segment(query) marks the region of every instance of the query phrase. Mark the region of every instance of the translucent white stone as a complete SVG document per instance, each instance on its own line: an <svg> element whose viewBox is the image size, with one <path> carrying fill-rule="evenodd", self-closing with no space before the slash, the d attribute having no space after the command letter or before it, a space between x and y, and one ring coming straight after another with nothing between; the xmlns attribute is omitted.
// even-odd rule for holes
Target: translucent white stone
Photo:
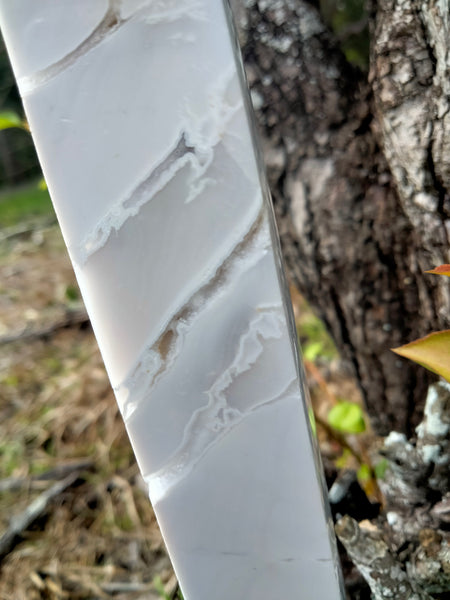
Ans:
<svg viewBox="0 0 450 600"><path fill-rule="evenodd" d="M317 460L317 450L309 429L309 414L295 344L295 336L266 185L254 148L247 92L223 0L0 0L0 20L49 188L105 363L186 600L271 600L286 598L337 600L342 597L335 552Z"/></svg>

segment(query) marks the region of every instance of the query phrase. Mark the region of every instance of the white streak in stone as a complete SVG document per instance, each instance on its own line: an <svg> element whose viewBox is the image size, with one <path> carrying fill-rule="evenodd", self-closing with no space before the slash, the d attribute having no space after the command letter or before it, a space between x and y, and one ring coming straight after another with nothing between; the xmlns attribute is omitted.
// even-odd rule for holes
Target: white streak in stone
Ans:
<svg viewBox="0 0 450 600"><path fill-rule="evenodd" d="M113 230L118 231L129 218L137 215L141 207L152 200L185 165L190 164L192 168L192 176L189 182L185 202L190 203L209 185L214 185L215 181L205 175L214 158L214 150L223 139L229 122L237 112L243 109L242 99L232 105L226 102L226 95L236 76L233 64L225 72L212 87L209 94L210 111L200 120L186 107L183 119L185 124L173 148L150 173L146 174L136 187L128 192L125 199L118 201L113 207L85 237L78 250L73 253L83 265L90 256L104 246Z"/></svg>
<svg viewBox="0 0 450 600"><path fill-rule="evenodd" d="M243 110L243 103L241 98L233 106L226 101L226 94L236 77L234 64L230 64L227 70L218 79L212 87L208 94L209 106L209 111L204 117L199 119L192 111L189 106L185 107L183 119L185 123L184 132L187 144L194 149L194 155L197 160L193 162L194 174L185 202L190 203L204 190L207 185L215 185L215 180L204 177L214 158L214 149L224 138L228 123L238 111Z"/></svg>
<svg viewBox="0 0 450 600"><path fill-rule="evenodd" d="M253 366L264 351L264 346L263 342L272 339L279 339L282 334L282 329L284 321L284 315L282 305L277 305L273 307L268 307L260 306L256 308L257 314L249 324L248 330L240 337L237 353L232 363L216 381L208 392L209 402L209 406L215 406L221 409L226 405L225 392L237 377L248 370ZM217 429L214 425L212 430L221 430L220 422ZM205 411L202 408L200 412Z"/></svg>
<svg viewBox="0 0 450 600"><path fill-rule="evenodd" d="M235 357L230 365L217 379L207 392L208 404L195 411L185 429L181 445L164 467L144 478L148 485L153 505L161 501L174 486L187 476L210 448L218 442L244 419L255 411L293 395L298 395L297 379L290 380L278 396L270 398L263 398L249 409L242 411L229 405L226 392L239 376L253 368L264 351L265 343L270 340L278 339L283 335L284 313L282 304L270 307L257 307L257 313L250 322L247 329L240 338Z"/></svg>
<svg viewBox="0 0 450 600"><path fill-rule="evenodd" d="M194 160L192 155L193 149L187 146L183 134L169 154L159 165L143 178L141 182L126 195L125 199L118 202L100 221L93 230L85 236L76 255L83 265L91 255L105 245L113 230L118 231L129 218L138 214L141 207L153 198L186 164Z"/></svg>
<svg viewBox="0 0 450 600"><path fill-rule="evenodd" d="M172 41L180 41L190 43L195 43L196 39L197 39L195 35L194 34L179 32L175 32L177 33L172 34L169 39Z"/></svg>
<svg viewBox="0 0 450 600"><path fill-rule="evenodd" d="M204 20L205 15L202 9L202 3L198 0L174 0L170 1L150 0L140 0L132 11L126 9L127 0L109 0L109 6L103 18L87 38L73 50L58 61L31 75L18 78L18 84L22 97L25 97L57 76L76 63L116 32L129 21L134 18L138 18L150 26L165 22L173 22L185 17L197 20Z"/></svg>
<svg viewBox="0 0 450 600"><path fill-rule="evenodd" d="M177 312L171 319L157 339L149 342L146 349L140 357L138 363L123 383L115 388L115 394L125 422L131 417L138 405L148 397L161 376L167 373L183 347L185 335L191 328L203 309L210 305L214 300L226 292L242 274L247 272L262 260L270 248L270 240L267 219L260 213L247 232L236 246L216 270L210 279L205 282Z"/></svg>
<svg viewBox="0 0 450 600"><path fill-rule="evenodd" d="M163 22L173 22L181 18L186 17L197 20L205 20L206 16L203 2L196 0L150 0L149 9L148 13L144 20L150 24L157 24Z"/></svg>

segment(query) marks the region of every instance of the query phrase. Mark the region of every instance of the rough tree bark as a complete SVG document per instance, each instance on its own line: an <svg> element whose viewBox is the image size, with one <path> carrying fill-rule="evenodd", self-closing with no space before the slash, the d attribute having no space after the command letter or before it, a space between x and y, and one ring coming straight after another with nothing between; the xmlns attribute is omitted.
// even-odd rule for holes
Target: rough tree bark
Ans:
<svg viewBox="0 0 450 600"><path fill-rule="evenodd" d="M350 66L322 21L317 9L303 0L231 0L237 20L247 74L264 142L265 156L285 255L291 278L321 314L360 383L376 433L384 435L393 430L411 434L419 420L430 378L425 371L393 356L389 349L449 325L450 297L445 279L424 275L422 271L449 261L450 210L449 17L448 1L380 0L371 17L371 64L369 76Z"/></svg>

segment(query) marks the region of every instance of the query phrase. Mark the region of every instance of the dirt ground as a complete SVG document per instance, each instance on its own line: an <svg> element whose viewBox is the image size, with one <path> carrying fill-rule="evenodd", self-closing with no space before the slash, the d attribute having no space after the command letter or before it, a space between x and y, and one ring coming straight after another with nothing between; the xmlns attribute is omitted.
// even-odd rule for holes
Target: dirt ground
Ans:
<svg viewBox="0 0 450 600"><path fill-rule="evenodd" d="M140 476L91 330L81 302L72 270L57 225L44 226L40 223L21 232L5 232L0 237L0 560L0 600L83 599L148 600L177 597L176 582L142 480ZM318 432L326 462L359 469L364 437L334 435L326 425L327 412L339 396L358 401L358 394L350 378L340 372L338 358L321 362L306 361L318 423ZM298 318L303 318L304 300L293 294Z"/></svg>

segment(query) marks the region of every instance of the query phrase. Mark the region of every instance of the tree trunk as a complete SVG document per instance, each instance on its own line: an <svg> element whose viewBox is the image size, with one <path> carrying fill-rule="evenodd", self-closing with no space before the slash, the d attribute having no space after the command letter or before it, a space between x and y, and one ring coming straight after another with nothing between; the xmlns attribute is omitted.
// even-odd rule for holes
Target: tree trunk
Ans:
<svg viewBox="0 0 450 600"><path fill-rule="evenodd" d="M237 20L247 74L258 119L289 276L319 312L359 381L375 431L383 436L393 429L410 435L419 420L430 377L426 371L394 356L389 349L448 325L450 297L445 279L422 274L424 270L449 261L450 205L449 21L448 3L381 0L372 15L370 76L349 65L332 35L324 25L316 8L302 0L231 0Z"/></svg>

